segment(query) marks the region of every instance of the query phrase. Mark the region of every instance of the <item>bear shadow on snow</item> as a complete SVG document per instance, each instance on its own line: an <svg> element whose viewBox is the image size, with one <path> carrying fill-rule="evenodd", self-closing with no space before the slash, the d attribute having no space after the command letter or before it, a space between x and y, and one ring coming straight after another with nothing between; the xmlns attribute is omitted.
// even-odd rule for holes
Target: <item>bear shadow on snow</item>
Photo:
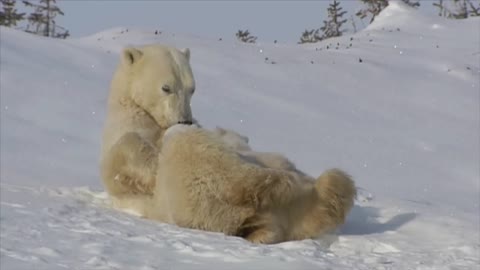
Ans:
<svg viewBox="0 0 480 270"><path fill-rule="evenodd" d="M366 235L378 233L383 233L389 231L394 231L409 222L416 218L417 214L415 213L404 213L394 216L387 221L382 223L377 220L381 216L379 208L366 206L361 206L355 205L352 209L344 225L340 229L340 233L344 235Z"/></svg>

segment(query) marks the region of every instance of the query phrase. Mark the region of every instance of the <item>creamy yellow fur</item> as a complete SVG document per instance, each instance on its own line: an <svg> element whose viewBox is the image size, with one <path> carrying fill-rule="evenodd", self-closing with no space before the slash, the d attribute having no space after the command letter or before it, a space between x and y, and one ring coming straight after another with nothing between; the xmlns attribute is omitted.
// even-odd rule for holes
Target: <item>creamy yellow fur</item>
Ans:
<svg viewBox="0 0 480 270"><path fill-rule="evenodd" d="M348 175L339 170L329 170L315 181L295 171L268 168L246 159L239 154L213 132L193 127L186 127L165 138L159 159L157 179L153 200L149 201L143 212L146 217L190 228L221 232L230 235L242 236L255 243L272 243L316 237L325 232L333 229L344 222L345 217L352 206L356 192L353 182Z"/></svg>
<svg viewBox="0 0 480 270"><path fill-rule="evenodd" d="M187 121L192 121L192 115L190 107L190 101L195 85L193 76L189 63L190 54L188 49L181 51L174 48L157 45L151 45L138 48L125 48L121 55L121 60L113 77L108 101L107 116L103 134L101 160L101 174L104 185L118 207L128 207L126 197L135 202L135 207L140 204L136 202L152 196L155 184L158 150L161 146L162 137L165 130L178 122ZM170 94L161 89L165 86L169 88Z"/></svg>
<svg viewBox="0 0 480 270"><path fill-rule="evenodd" d="M116 207L132 210L145 217L185 227L220 232L243 237L255 243L271 243L315 237L334 228L343 222L352 205L356 192L353 182L348 175L339 170L329 170L316 179L301 173L290 160L279 154L252 151L248 144L248 138L230 130L218 128L212 132L197 127L173 126L179 122L194 122L189 104L194 88L194 81L189 62L189 52L157 45L151 45L139 48L127 48L122 52L121 61L112 80L102 144L101 173L104 185ZM166 85L169 89L170 94L161 89Z"/></svg>
<svg viewBox="0 0 480 270"><path fill-rule="evenodd" d="M262 166L269 168L280 169L292 171L296 171L300 173L292 162L280 154L271 152L262 152L252 151L248 144L249 140L246 136L240 134L232 130L217 127L212 131L214 135L220 138L226 145L228 147L234 150L238 153L243 157L251 162L256 164Z"/></svg>

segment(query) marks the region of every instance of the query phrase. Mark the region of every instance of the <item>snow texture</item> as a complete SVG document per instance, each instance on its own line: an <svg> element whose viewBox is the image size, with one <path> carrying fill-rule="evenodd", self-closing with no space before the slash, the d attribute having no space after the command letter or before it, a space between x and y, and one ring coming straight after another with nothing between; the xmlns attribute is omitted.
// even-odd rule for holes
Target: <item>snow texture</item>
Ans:
<svg viewBox="0 0 480 270"><path fill-rule="evenodd" d="M212 40L166 33L155 35L153 31L117 28L79 39L55 40L38 37L6 28L0 28L1 84L1 202L0 269L39 269L324 269L479 269L479 150L480 18L453 20L425 16L394 1L366 29L356 34L307 45L249 44ZM248 136L253 149L261 151L277 151L287 155L303 170L315 177L329 167L341 167L353 175L360 191L356 205L344 226L335 234L316 239L270 245L254 245L242 239L215 233L191 230L147 220L109 208L99 177L99 145L109 85L121 47L155 42L190 48L197 89L192 105L195 117L206 127L220 126L233 129Z"/></svg>

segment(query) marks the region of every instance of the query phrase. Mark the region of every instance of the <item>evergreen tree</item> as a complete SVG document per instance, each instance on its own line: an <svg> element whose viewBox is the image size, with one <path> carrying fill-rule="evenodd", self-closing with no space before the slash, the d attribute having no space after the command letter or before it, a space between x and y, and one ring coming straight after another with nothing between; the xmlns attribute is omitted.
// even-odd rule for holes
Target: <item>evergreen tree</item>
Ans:
<svg viewBox="0 0 480 270"><path fill-rule="evenodd" d="M480 16L480 4L476 7L472 0L452 0L448 2L445 0L438 0L438 2L432 5L440 9L438 15L444 17L455 19L462 19L467 18L470 16Z"/></svg>
<svg viewBox="0 0 480 270"><path fill-rule="evenodd" d="M56 15L64 15L63 11L56 5L56 0L39 0L39 3L33 3L26 1L22 1L26 6L34 8L34 13L29 14L28 18L29 23L26 30L27 32L42 36L58 38L65 38L69 36L69 32L64 28L56 24L55 19Z"/></svg>
<svg viewBox="0 0 480 270"><path fill-rule="evenodd" d="M364 3L366 7L358 11L356 14L360 19L363 19L371 15L370 23L372 23L377 15L386 7L388 6L388 0L359 0Z"/></svg>
<svg viewBox="0 0 480 270"><path fill-rule="evenodd" d="M468 3L470 8L469 15L470 16L472 17L476 16L480 16L480 2L477 2L477 5L479 6L475 6L473 2L471 0L467 0Z"/></svg>
<svg viewBox="0 0 480 270"><path fill-rule="evenodd" d="M431 4L439 9L439 11L438 15L442 17L446 17L447 11L444 5L444 4L443 0L438 0L438 3L433 3Z"/></svg>
<svg viewBox="0 0 480 270"><path fill-rule="evenodd" d="M314 29L310 30L305 30L300 38L299 44L310 43L314 43L319 41L322 40L321 35L320 37L319 31L320 29Z"/></svg>
<svg viewBox="0 0 480 270"><path fill-rule="evenodd" d="M451 12L449 17L452 18L459 19L463 19L468 17L468 13L467 1L465 0L453 0L453 11Z"/></svg>
<svg viewBox="0 0 480 270"><path fill-rule="evenodd" d="M15 7L17 1L13 0L0 0L0 3L2 7L2 9L0 12L0 25L11 27L17 26L17 23L25 19L25 17L24 19L25 13L18 13Z"/></svg>
<svg viewBox="0 0 480 270"><path fill-rule="evenodd" d="M237 39L242 42L249 43L255 43L257 39L257 37L250 34L248 30L242 31L243 30L239 30L236 34Z"/></svg>
<svg viewBox="0 0 480 270"><path fill-rule="evenodd" d="M344 23L347 22L347 18L342 20L342 16L346 14L347 12L346 11L342 11L342 7L338 6L341 4L338 1L334 0L327 10L328 10L328 16L329 20L325 20L324 22L324 26L319 29L323 32L322 39L326 39L328 38L341 36L344 31L341 28Z"/></svg>
<svg viewBox="0 0 480 270"><path fill-rule="evenodd" d="M388 1L390 0L359 0L365 4L365 7L357 12L356 15L357 16L361 19L363 19L369 16L371 16L370 21L370 23L372 23L377 15L385 8L389 5ZM419 0L402 0L404 3L412 7L418 7L421 5L420 4Z"/></svg>

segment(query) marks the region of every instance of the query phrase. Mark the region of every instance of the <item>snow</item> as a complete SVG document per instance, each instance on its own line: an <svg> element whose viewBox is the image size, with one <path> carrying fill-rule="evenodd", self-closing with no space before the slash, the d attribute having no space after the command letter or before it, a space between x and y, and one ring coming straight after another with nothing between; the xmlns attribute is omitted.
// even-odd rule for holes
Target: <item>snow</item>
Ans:
<svg viewBox="0 0 480 270"><path fill-rule="evenodd" d="M480 128L479 93L480 77L479 18L452 20L426 16L393 1L366 29L356 34L307 45L246 44L165 33L154 35L154 30L117 28L79 39L51 40L4 28L0 29L1 148L0 269L236 269L477 269L480 262L479 214L480 206ZM353 175L360 191L356 205L345 224L334 234L316 239L270 245L253 245L242 239L215 233L189 230L144 219L108 208L108 199L102 188L98 170L99 146L109 85L121 47L155 42L190 48L197 89L192 104L194 114L203 126L230 128L248 136L253 149L281 152L291 158L299 168L314 176L331 167L343 168Z"/></svg>

